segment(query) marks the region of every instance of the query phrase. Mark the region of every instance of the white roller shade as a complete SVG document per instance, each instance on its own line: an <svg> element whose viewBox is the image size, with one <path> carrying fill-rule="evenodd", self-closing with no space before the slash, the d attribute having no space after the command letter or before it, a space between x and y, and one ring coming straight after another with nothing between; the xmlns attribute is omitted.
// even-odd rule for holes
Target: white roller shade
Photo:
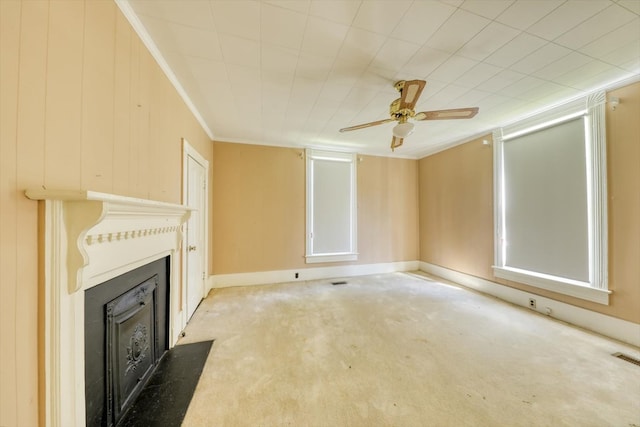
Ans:
<svg viewBox="0 0 640 427"><path fill-rule="evenodd" d="M351 212L351 163L322 160L315 160L313 167L313 254L346 253L351 251Z"/></svg>
<svg viewBox="0 0 640 427"><path fill-rule="evenodd" d="M306 153L307 157L306 167L307 191L307 211L306 261L309 263L322 262L357 260L356 213L356 155L352 153L345 153L308 149Z"/></svg>
<svg viewBox="0 0 640 427"><path fill-rule="evenodd" d="M505 266L589 283L589 233L588 214L587 161L585 147L585 125L583 116L572 120L505 141L503 149L504 178L504 214Z"/></svg>

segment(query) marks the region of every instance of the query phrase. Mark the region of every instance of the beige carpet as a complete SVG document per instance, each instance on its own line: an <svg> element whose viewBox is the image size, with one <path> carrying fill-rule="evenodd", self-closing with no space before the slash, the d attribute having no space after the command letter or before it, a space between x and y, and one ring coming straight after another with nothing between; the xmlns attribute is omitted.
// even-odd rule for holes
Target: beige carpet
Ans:
<svg viewBox="0 0 640 427"><path fill-rule="evenodd" d="M640 349L612 341L532 312L465 289L429 280L426 276L398 273L345 279L349 284L334 287L327 280L214 290L197 310L180 343L216 339L182 426L621 426L640 426L640 367L610 356L619 350L640 359Z"/></svg>

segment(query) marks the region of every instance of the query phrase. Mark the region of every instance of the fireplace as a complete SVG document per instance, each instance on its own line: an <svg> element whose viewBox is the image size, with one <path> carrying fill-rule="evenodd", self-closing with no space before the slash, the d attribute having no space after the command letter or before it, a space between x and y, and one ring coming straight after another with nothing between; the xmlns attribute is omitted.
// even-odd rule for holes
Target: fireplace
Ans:
<svg viewBox="0 0 640 427"><path fill-rule="evenodd" d="M114 425L133 399L163 352L175 344L187 320L182 297L183 273L179 267L183 225L189 217L190 209L181 205L86 191L29 190L26 196L39 202L41 292L39 297L41 309L41 380L40 397L44 408L43 425L50 426ZM101 363L94 363L88 353L100 347L104 350ZM91 329L96 321L97 314L104 328L97 338ZM115 280L128 274L138 277L122 286ZM92 306L95 295L101 299L99 309ZM101 420L97 425L89 421L94 415ZM100 415L95 415L95 405L101 406ZM96 392L94 388L100 381L102 392ZM148 272L147 268L154 268L162 266L158 271ZM105 386L111 376L111 386ZM102 395L93 400L94 393Z"/></svg>
<svg viewBox="0 0 640 427"><path fill-rule="evenodd" d="M85 291L85 394L87 426L112 426L117 424L132 404L155 369L163 353L167 350L168 312L167 298L168 282L168 257L140 267Z"/></svg>

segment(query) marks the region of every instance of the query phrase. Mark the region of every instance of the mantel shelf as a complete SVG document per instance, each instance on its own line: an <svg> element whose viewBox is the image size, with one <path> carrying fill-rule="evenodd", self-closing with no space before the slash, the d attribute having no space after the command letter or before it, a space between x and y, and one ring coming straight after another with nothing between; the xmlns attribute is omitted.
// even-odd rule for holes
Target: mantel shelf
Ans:
<svg viewBox="0 0 640 427"><path fill-rule="evenodd" d="M57 190L31 189L25 191L25 195L30 199L35 200L54 200L70 202L81 201L92 201L112 203L125 206L131 206L146 207L153 210L165 210L186 211L192 209L184 205L123 196L118 195L87 190Z"/></svg>

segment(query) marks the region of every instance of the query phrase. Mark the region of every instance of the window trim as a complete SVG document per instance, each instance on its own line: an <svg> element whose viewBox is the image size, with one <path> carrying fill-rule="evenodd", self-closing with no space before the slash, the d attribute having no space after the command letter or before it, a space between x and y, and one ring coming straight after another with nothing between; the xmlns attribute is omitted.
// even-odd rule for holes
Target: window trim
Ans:
<svg viewBox="0 0 640 427"><path fill-rule="evenodd" d="M357 153L338 152L314 149L306 149L306 220L306 251L305 255L306 263L316 263L350 261L354 261L358 259L357 243ZM350 225L350 250L346 252L324 253L313 253L313 234L314 226L313 209L314 205L313 194L313 164L314 160L332 161L346 163L350 163L350 191L351 197L349 209Z"/></svg>
<svg viewBox="0 0 640 427"><path fill-rule="evenodd" d="M493 135L494 145L494 275L501 278L533 286L539 288L605 305L609 305L609 296L612 292L608 288L607 188L606 159L605 108L606 97L605 92L601 91L509 125L495 131ZM556 125L583 115L586 119L585 128L588 206L589 283L506 266L505 257L506 249L504 231L505 222L504 213L503 159L503 141Z"/></svg>

